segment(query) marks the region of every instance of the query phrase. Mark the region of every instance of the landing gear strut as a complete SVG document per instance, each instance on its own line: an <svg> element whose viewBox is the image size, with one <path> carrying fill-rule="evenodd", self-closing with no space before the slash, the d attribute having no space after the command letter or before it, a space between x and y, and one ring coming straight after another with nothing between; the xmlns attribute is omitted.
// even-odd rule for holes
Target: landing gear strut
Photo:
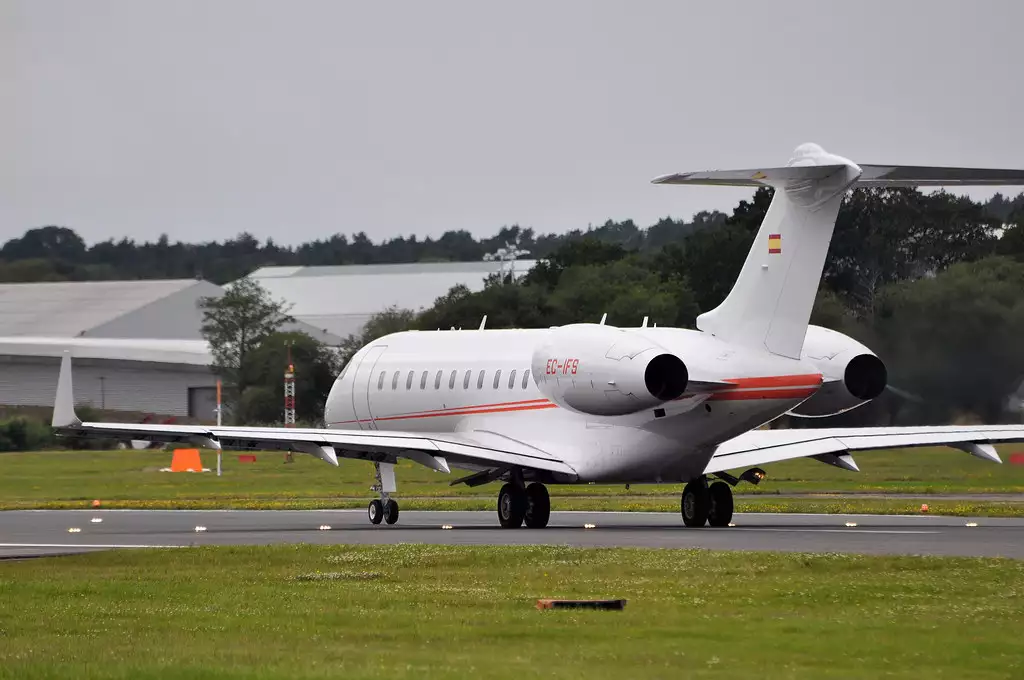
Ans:
<svg viewBox="0 0 1024 680"><path fill-rule="evenodd" d="M530 528L543 528L547 526L550 516L550 499L547 489L543 484L536 482L524 487L514 482L509 482L502 487L499 493L497 507L499 522L502 528L517 528L524 524Z"/></svg>
<svg viewBox="0 0 1024 680"><path fill-rule="evenodd" d="M734 507L732 491L729 485L722 481L716 481L708 487L706 476L687 484L684 489L681 500L681 514L686 527L702 527L706 523L713 527L726 527L731 523Z"/></svg>
<svg viewBox="0 0 1024 680"><path fill-rule="evenodd" d="M371 524L378 525L382 520L389 525L395 524L399 516L399 504L389 495L396 490L394 474L394 465L389 463L375 463L375 471L376 483L371 490L379 492L381 497L370 502L368 506L368 517Z"/></svg>

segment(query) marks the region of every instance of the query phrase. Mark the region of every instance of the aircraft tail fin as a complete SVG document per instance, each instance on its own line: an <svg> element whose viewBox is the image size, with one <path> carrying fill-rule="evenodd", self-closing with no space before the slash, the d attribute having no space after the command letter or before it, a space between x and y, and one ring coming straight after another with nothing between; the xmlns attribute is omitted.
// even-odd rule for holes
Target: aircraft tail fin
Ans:
<svg viewBox="0 0 1024 680"><path fill-rule="evenodd" d="M787 166L744 170L718 170L664 175L652 181L658 184L689 184L735 186L773 186L776 191L733 289L719 306L697 317L697 328L737 344L760 348L777 355L799 358L839 209L847 190L857 185L870 186L1024 185L1024 170L1006 170L912 166L861 165L829 153L816 144L799 145Z"/></svg>

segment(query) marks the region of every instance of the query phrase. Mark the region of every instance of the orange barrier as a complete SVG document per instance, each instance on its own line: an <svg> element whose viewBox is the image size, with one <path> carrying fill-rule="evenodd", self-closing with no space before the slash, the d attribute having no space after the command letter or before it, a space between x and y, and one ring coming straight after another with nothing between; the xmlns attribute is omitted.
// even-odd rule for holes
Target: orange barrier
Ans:
<svg viewBox="0 0 1024 680"><path fill-rule="evenodd" d="M238 462L251 463L256 463L256 454L238 454Z"/></svg>
<svg viewBox="0 0 1024 680"><path fill-rule="evenodd" d="M201 472L203 469L198 449L176 449L173 454L171 466L171 472L186 472L188 471Z"/></svg>
<svg viewBox="0 0 1024 680"><path fill-rule="evenodd" d="M1009 459L1011 464L1024 465L1024 452L1014 452L1016 453L1011 453Z"/></svg>

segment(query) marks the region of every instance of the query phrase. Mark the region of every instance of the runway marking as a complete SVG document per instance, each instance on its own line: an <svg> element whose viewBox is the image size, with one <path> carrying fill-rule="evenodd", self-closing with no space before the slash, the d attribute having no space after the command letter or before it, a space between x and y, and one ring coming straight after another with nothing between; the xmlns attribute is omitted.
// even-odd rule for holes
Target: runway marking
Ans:
<svg viewBox="0 0 1024 680"><path fill-rule="evenodd" d="M129 548L180 548L189 546L175 545L151 545L129 544L83 544L79 543L73 544L41 543L0 543L0 548L89 548L106 549Z"/></svg>
<svg viewBox="0 0 1024 680"><path fill-rule="evenodd" d="M939 534L944 532L938 531L912 530L858 529L835 529L823 528L819 529L801 528L786 529L782 528L754 527L746 527L742 528L736 527L732 531L775 532L825 533L841 533L845 534L856 533L885 534Z"/></svg>

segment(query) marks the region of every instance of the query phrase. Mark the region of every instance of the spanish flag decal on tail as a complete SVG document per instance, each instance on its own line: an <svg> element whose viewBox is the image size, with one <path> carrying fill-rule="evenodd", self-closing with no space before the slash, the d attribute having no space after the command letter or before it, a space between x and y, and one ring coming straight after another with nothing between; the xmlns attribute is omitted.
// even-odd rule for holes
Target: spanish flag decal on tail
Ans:
<svg viewBox="0 0 1024 680"><path fill-rule="evenodd" d="M781 254L782 238L781 234L770 234L768 240L768 248L770 254Z"/></svg>

